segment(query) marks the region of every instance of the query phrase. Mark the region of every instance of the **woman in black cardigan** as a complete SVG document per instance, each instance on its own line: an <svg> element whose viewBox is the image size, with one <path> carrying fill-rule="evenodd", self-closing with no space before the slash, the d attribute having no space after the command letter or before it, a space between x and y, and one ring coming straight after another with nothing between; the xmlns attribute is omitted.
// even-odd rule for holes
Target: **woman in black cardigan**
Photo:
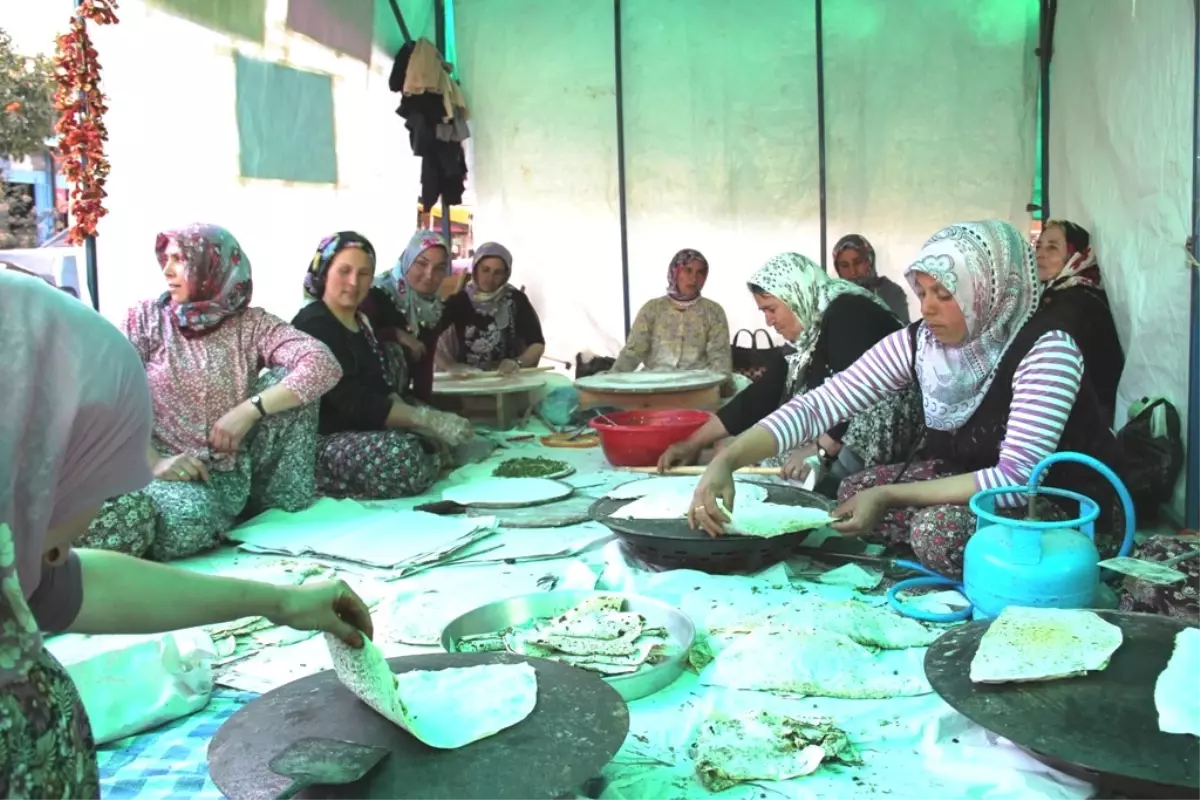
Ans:
<svg viewBox="0 0 1200 800"><path fill-rule="evenodd" d="M793 397L816 387L857 360L876 343L902 326L881 298L849 281L831 278L819 266L800 254L787 253L777 256L751 276L748 285L768 324L794 347L795 353L776 359L759 380L730 400L717 414L688 439L669 448L658 462L660 470L697 461L704 448L748 429ZM783 476L800 480L808 474L807 459L815 455L835 480L873 465L904 459L916 442L922 417L918 399L913 392L906 392L851 421L826 432L817 441L782 457Z"/></svg>
<svg viewBox="0 0 1200 800"><path fill-rule="evenodd" d="M370 289L375 270L375 252L370 242L355 232L340 232L321 241L304 280L305 295L315 300L295 315L293 326L323 342L342 366L343 378L320 401L316 474L318 491L326 496L384 499L416 495L426 490L439 476L447 447L452 447L473 436L470 423L458 417L415 404L404 397L408 390L405 365L388 360L360 306Z"/></svg>

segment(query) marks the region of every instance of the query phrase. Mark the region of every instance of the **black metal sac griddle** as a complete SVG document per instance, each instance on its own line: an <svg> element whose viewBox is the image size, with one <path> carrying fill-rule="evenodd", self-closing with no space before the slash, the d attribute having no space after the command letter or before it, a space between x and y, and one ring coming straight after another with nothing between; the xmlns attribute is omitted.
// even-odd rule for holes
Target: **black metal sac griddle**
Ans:
<svg viewBox="0 0 1200 800"><path fill-rule="evenodd" d="M808 530L769 538L734 535L711 537L703 531L690 529L686 520L646 520L612 519L610 515L632 501L601 498L591 505L590 511L591 519L602 523L615 533L628 551L655 570L692 569L712 574L746 573L761 570L798 553L798 547L812 531ZM768 502L831 510L836 506L831 500L813 492L792 486L746 481L766 488Z"/></svg>
<svg viewBox="0 0 1200 800"><path fill-rule="evenodd" d="M392 754L361 780L344 786L313 786L295 796L310 798L386 798L551 800L576 792L600 771L624 743L630 721L625 700L598 675L552 661L528 658L506 653L457 653L412 656L388 659L393 671L432 670L488 664L529 663L537 671L538 703L525 721L457 750L432 749L367 706L341 684L332 669L301 679L255 698L224 723L211 742L208 753L210 774L216 786L232 800L269 800L286 788L291 780L271 772L270 761L297 740L312 736L387 748Z"/></svg>
<svg viewBox="0 0 1200 800"><path fill-rule="evenodd" d="M952 707L987 730L1006 738L1045 764L1104 789L1130 796L1164 798L1197 797L1200 792L1200 749L1194 736L1161 733L1154 698L1155 684L1172 653L1176 634L1188 626L1178 618L1104 610L1096 612L1106 621L1121 628L1124 640L1105 669L1074 678L1024 683L974 684L969 677L970 665L991 620L973 622L950 629L928 649L924 662L926 675L935 691Z"/></svg>

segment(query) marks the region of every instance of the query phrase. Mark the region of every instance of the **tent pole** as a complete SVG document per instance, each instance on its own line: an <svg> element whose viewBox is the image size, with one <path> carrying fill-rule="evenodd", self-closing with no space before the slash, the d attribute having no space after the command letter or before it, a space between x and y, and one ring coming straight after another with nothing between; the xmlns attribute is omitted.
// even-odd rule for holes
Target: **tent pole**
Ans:
<svg viewBox="0 0 1200 800"><path fill-rule="evenodd" d="M1049 183L1050 169L1049 141L1050 131L1050 70L1053 51L1054 27L1057 9L1057 0L1041 0L1039 6L1039 46L1037 52L1039 59L1040 108L1041 168L1041 220L1043 225L1051 219Z"/></svg>
<svg viewBox="0 0 1200 800"><path fill-rule="evenodd" d="M1200 443L1200 367L1197 363L1200 359L1200 268L1196 262L1200 257L1200 0L1194 0L1194 83L1192 95L1194 107L1193 195L1192 206L1192 234L1189 247L1192 260L1189 266L1191 294L1190 311L1190 354L1189 365L1187 462L1185 476L1185 527L1194 530L1200 529Z"/></svg>
<svg viewBox="0 0 1200 800"><path fill-rule="evenodd" d="M814 8L815 18L816 75L818 146L819 198L820 235L820 262L823 269L827 271L827 259L828 255L827 240L827 177L824 84L822 0L815 0Z"/></svg>
<svg viewBox="0 0 1200 800"><path fill-rule="evenodd" d="M624 327L627 337L632 324L630 298L629 271L625 149L624 128L622 52L621 0L614 0L614 51L618 177L618 193L623 295Z"/></svg>
<svg viewBox="0 0 1200 800"><path fill-rule="evenodd" d="M453 268L451 262L454 256L452 231L451 208L443 193L441 200L441 210L442 234L451 249L447 254L448 262L448 270ZM434 0L435 16L435 28L436 44L439 54L444 54L446 42L446 25L444 0Z"/></svg>

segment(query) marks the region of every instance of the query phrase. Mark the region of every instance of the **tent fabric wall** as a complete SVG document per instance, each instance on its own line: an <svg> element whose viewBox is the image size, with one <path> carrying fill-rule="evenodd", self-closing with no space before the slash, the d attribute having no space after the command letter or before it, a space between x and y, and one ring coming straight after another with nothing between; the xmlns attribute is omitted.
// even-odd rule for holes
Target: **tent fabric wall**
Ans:
<svg viewBox="0 0 1200 800"><path fill-rule="evenodd" d="M621 7L631 309L664 292L667 262L676 250L687 246L704 251L712 267L705 294L722 302L733 329L764 326L744 283L753 270L780 251L800 251L819 261L820 233L814 1L760 0L752 10L721 0L623 0ZM1037 0L990 0L969 4L948 0L824 0L830 245L842 233L858 231L875 241L883 270L897 278L926 239L945 223L998 216L1027 229L1036 136ZM473 113L478 240L497 236L516 246L517 281L530 289L547 324L550 352L562 355L589 348L614 355L624 339L616 187L614 71L612 1L456 0L461 75ZM587 245L570 259L586 270L586 293L580 296L575 268L564 279L562 261L542 254L567 250L582 233Z"/></svg>
<svg viewBox="0 0 1200 800"><path fill-rule="evenodd" d="M907 288L902 274L929 236L949 223L987 218L1005 219L1023 230L1029 230L1036 140L1038 0L823 0L829 247L846 233L861 233L874 244L880 271ZM910 306L915 317L919 304L910 292Z"/></svg>
<svg viewBox="0 0 1200 800"><path fill-rule="evenodd" d="M1195 424L1196 408L1187 413L1187 401L1190 277L1185 246L1191 227L1194 84L1193 75L1195 17L1192 0L1059 0L1052 68L1049 196L1052 216L1076 221L1090 229L1127 361L1118 397L1118 423L1122 425L1129 402L1146 395L1168 397L1180 410L1185 422ZM1175 498L1176 510L1183 512L1184 480L1181 476Z"/></svg>
<svg viewBox="0 0 1200 800"><path fill-rule="evenodd" d="M472 113L473 180L477 196L475 241L499 240L514 253L513 284L524 285L542 320L549 357L572 361L577 351L613 351L623 340L623 296L618 211L613 20L612 0L507 0L456 0L458 68Z"/></svg>
<svg viewBox="0 0 1200 800"><path fill-rule="evenodd" d="M750 274L772 256L786 250L818 255L820 233L816 101L815 19L812 0L757 0L752 9L724 0L622 0L622 15L630 298L632 311L665 291L668 264L676 251L686 247L703 251L711 266L704 294L722 303L732 329L766 327L745 284Z"/></svg>

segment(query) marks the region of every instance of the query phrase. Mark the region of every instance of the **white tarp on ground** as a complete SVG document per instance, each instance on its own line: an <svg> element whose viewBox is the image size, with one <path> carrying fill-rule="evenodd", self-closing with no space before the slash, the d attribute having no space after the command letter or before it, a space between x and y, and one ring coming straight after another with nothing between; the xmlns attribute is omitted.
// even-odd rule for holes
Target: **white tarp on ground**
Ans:
<svg viewBox="0 0 1200 800"><path fill-rule="evenodd" d="M631 310L664 291L667 263L679 247L700 248L712 264L706 295L723 303L733 329L763 325L744 284L749 274L776 252L795 249L819 260L819 204L815 42L813 0L764 0L745 7L719 0L625 0L622 21ZM1035 135L1037 2L998 0L963 5L955 0L827 0L824 4L830 247L842 233L860 232L874 241L882 270L897 279L925 239L941 225L965 219L1001 216L1027 229ZM612 3L607 0L455 0L460 74L473 107L478 240L500 237L514 251L518 284L526 284L542 316L551 353L568 357L585 348L614 353L624 339L620 271Z"/></svg>
<svg viewBox="0 0 1200 800"><path fill-rule="evenodd" d="M1059 0L1052 73L1049 189L1052 215L1079 222L1091 230L1127 361L1118 399L1118 424L1122 424L1129 402L1144 395L1164 395L1176 405L1187 423L1187 401L1190 279L1186 246L1191 224L1192 172L1194 13L1192 0ZM1184 476L1177 485L1175 508L1183 512Z"/></svg>

